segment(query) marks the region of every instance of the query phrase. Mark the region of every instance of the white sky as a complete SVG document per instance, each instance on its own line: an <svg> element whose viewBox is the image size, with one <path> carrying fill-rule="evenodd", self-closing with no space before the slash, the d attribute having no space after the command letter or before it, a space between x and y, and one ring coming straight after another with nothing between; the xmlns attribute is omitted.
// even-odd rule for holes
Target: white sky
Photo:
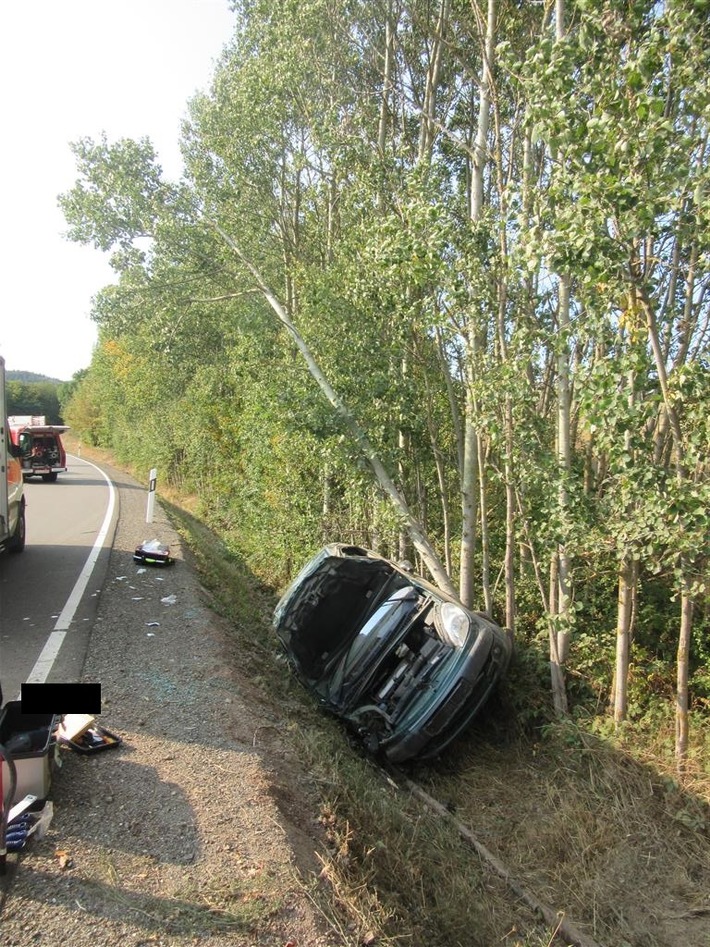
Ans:
<svg viewBox="0 0 710 947"><path fill-rule="evenodd" d="M209 86L217 57L232 35L234 18L226 0L0 0L0 70L2 146L0 150L0 275L0 351L8 370L26 370L65 380L90 363L97 329L89 317L92 296L115 277L102 252L68 242L62 235L67 225L57 205L57 195L71 188L78 175L68 143L84 136L98 139L104 130L109 139L150 137L167 177L178 178L183 168L178 146L180 123L192 94Z"/></svg>

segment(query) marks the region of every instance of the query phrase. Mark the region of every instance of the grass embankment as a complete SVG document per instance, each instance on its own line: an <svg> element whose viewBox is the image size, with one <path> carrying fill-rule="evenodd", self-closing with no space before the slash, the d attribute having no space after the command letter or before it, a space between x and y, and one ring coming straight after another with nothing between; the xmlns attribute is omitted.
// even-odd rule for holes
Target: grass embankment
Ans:
<svg viewBox="0 0 710 947"><path fill-rule="evenodd" d="M235 662L259 691L265 705L292 707L291 734L296 751L320 789L320 818L328 836L320 879L303 878L304 886L348 944L405 945L435 947L542 947L564 942L511 891L458 833L455 822L460 820L502 862L520 885L573 922L591 941L610 947L706 947L710 940L710 771L706 760L696 761L693 773L679 783L668 750L671 723L660 723L652 738L629 727L622 736L601 738L577 723L551 723L523 733L515 725L505 693L437 765L415 767L407 773L450 809L455 818L446 820L382 777L381 772L351 743L338 723L321 715L288 672L269 625L276 592L261 583L235 554L176 498L170 504L160 499L194 555L202 580L233 630ZM520 707L520 689L530 685L513 669L506 686Z"/></svg>
<svg viewBox="0 0 710 947"><path fill-rule="evenodd" d="M539 899L568 917L592 939L606 945L701 945L710 942L710 775L699 768L683 787L676 779L659 735L653 744L630 732L621 740L603 739L570 722L546 725L532 737L501 721L506 718L505 695L437 765L411 768L409 775L450 808L456 820L444 820L410 795L383 780L381 772L349 742L340 725L316 712L312 702L288 674L268 625L276 594L266 587L199 521L175 505L168 509L195 555L202 576L234 630L235 647L252 676L263 686L264 701L298 707L291 734L321 790L321 816L331 843L323 857L323 877L329 880L330 903L320 905L356 943L405 944L445 947L501 944L535 947L554 943L553 930L531 914L460 836L454 821L463 822L506 866L517 881ZM514 670L507 688L517 685Z"/></svg>

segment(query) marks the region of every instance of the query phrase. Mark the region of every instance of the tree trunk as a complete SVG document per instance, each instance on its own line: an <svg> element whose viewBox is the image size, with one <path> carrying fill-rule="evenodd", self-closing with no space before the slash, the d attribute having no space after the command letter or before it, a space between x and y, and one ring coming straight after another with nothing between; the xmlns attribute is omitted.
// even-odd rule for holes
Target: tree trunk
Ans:
<svg viewBox="0 0 710 947"><path fill-rule="evenodd" d="M444 36L449 16L450 0L441 0L437 25L435 31L433 47L428 72L421 118L418 157L419 162L429 161L436 133L436 107L438 88L440 79L444 45Z"/></svg>
<svg viewBox="0 0 710 947"><path fill-rule="evenodd" d="M403 496L412 495L408 487L408 474L407 463L411 450L410 437L401 425L396 435L398 448L397 455L398 478L400 491ZM407 530L404 525L399 529L398 552L399 561L409 560L411 556L411 540ZM407 355L401 358L400 369L402 378L405 383L409 372Z"/></svg>
<svg viewBox="0 0 710 947"><path fill-rule="evenodd" d="M438 485L444 535L444 554L447 573L452 575L451 520L450 499L446 476L446 462L439 445L435 420L432 414L431 405L431 393L427 379L426 390L426 419L432 455L434 459Z"/></svg>
<svg viewBox="0 0 710 947"><path fill-rule="evenodd" d="M490 111L493 67L495 50L494 44L496 27L496 0L488 0L486 30L483 50L479 97L479 116L476 136L473 149L474 153L472 172L470 218L474 223L482 218L484 189L484 170L488 155L488 137L490 122Z"/></svg>
<svg viewBox="0 0 710 947"><path fill-rule="evenodd" d="M392 6L390 2L387 13L385 28L385 50L383 76L383 82L378 129L378 147L380 155L384 155L387 141L388 118L390 109L389 103L392 89L392 66L394 55L394 31L392 21Z"/></svg>
<svg viewBox="0 0 710 947"><path fill-rule="evenodd" d="M618 568L618 583L616 657L614 673L613 690L614 722L617 728L626 718L628 706L628 680L631 640L633 628L634 606L638 576L638 563L633 559L630 551L626 550L621 557ZM627 403L630 413L633 413L636 397L636 372L632 368L627 374L626 380L627 390ZM624 448L629 457L635 457L631 431L627 430L624 437ZM635 295L632 293L629 303L629 311L635 311ZM627 512L631 517L633 509L629 508Z"/></svg>
<svg viewBox="0 0 710 947"><path fill-rule="evenodd" d="M613 694L614 722L617 727L626 719L628 708L628 678L630 654L630 646L633 629L634 603L638 569L637 563L627 554L622 559L619 566L618 579L616 654Z"/></svg>
<svg viewBox="0 0 710 947"><path fill-rule="evenodd" d="M550 562L549 591L549 633L550 655L551 687L555 712L559 716L566 716L568 712L568 705L564 667L559 652L559 633L556 619L559 609L560 584L559 579L559 559L556 551L552 556Z"/></svg>
<svg viewBox="0 0 710 947"><path fill-rule="evenodd" d="M689 589L689 584L687 579L688 569L687 563L682 563L683 577L683 586L681 594L681 616L677 655L676 716L676 739L675 744L676 762L679 773L684 773L686 765L688 750L689 722L689 692L688 688L689 666L689 658L693 621L693 602Z"/></svg>
<svg viewBox="0 0 710 947"><path fill-rule="evenodd" d="M492 617L493 607L493 601L490 577L490 535L488 511L488 479L486 475L486 469L488 454L483 438L479 437L478 442L479 457L478 466L479 493L481 545L481 579L484 607L486 614Z"/></svg>
<svg viewBox="0 0 710 947"><path fill-rule="evenodd" d="M564 275L559 278L559 305L558 328L561 337L558 359L558 472L559 479L558 498L559 511L565 532L568 519L570 503L568 485L571 468L569 369L569 357L567 341L567 335L569 327L570 285L569 277ZM557 617L558 623L558 633L557 652L561 667L565 665L569 652L571 628L573 617L571 606L571 563L565 539L558 546L558 575L559 589Z"/></svg>
<svg viewBox="0 0 710 947"><path fill-rule="evenodd" d="M686 556L682 556L680 562L681 617L677 653L676 734L676 761L679 771L684 771L687 756L689 720L688 716L689 700L688 688L690 643L692 638L693 602L690 591L690 564ZM651 300L645 288L640 287L639 297L645 314L649 337L666 413L672 436L676 479L681 487L687 482L686 458L680 418L670 391L667 372L659 337L655 314Z"/></svg>
<svg viewBox="0 0 710 947"><path fill-rule="evenodd" d="M508 454L505 465L506 491L506 529L505 552L505 567L506 611L505 624L511 633L515 634L516 616L515 571L515 555L517 543L515 529L515 508L516 502L513 479L512 450L512 407L508 402L506 415L507 439L506 450Z"/></svg>
<svg viewBox="0 0 710 947"><path fill-rule="evenodd" d="M564 684L565 666L569 651L573 613L571 609L571 562L565 537L570 509L570 502L568 484L571 468L570 411L570 362L568 340L570 313L570 277L566 272L558 276L558 312L557 403L558 510L562 526L563 538L558 544L554 559L557 582L555 611L551 613L555 646L551 646L552 686L555 708L558 713L567 713L567 702ZM565 0L555 0L555 39L558 44L563 41L565 34ZM560 155L554 154L555 161L560 162Z"/></svg>
<svg viewBox="0 0 710 947"><path fill-rule="evenodd" d="M468 606L472 605L474 597L474 564L477 510L476 487L478 476L478 435L473 422L474 403L472 382L477 349L476 329L472 320L469 325L469 335L467 353L467 376L463 466L461 482L462 498L462 532L460 562L460 600ZM484 171L487 155L487 142L490 122L491 74L494 52L496 0L489 0L486 32L482 57L478 125L474 148L474 157L472 171L470 217L473 224L480 221L483 213Z"/></svg>
<svg viewBox="0 0 710 947"><path fill-rule="evenodd" d="M478 435L473 421L474 401L472 390L472 380L470 376L472 372L473 353L469 350L467 365L469 375L466 387L466 408L464 426L464 453L461 486L462 518L461 536L459 596L464 605L471 607L473 603L475 579L474 570L474 560L476 545L477 497L478 465Z"/></svg>

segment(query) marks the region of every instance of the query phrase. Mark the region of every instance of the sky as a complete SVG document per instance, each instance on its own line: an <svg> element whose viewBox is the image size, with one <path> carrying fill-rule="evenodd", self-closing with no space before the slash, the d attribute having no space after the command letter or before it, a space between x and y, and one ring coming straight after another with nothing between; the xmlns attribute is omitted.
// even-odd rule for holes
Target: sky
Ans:
<svg viewBox="0 0 710 947"><path fill-rule="evenodd" d="M179 148L180 124L192 95L209 87L217 59L232 35L235 20L227 0L4 0L0 4L0 72L2 145L0 149L0 352L8 370L29 371L66 381L90 363L97 333L90 316L92 295L115 278L103 252L69 242L63 235L67 228L56 197L72 187L78 175L69 143L83 137L98 139L104 131L109 139L150 137L167 178L177 179L183 170Z"/></svg>

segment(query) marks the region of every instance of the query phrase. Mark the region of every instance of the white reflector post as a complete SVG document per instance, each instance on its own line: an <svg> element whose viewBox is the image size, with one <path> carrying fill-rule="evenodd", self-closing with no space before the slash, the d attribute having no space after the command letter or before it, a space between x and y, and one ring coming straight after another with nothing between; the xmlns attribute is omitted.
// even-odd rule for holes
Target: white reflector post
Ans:
<svg viewBox="0 0 710 947"><path fill-rule="evenodd" d="M152 523L153 521L157 475L157 468L151 468L149 475L149 488L147 504L146 521L148 523Z"/></svg>

